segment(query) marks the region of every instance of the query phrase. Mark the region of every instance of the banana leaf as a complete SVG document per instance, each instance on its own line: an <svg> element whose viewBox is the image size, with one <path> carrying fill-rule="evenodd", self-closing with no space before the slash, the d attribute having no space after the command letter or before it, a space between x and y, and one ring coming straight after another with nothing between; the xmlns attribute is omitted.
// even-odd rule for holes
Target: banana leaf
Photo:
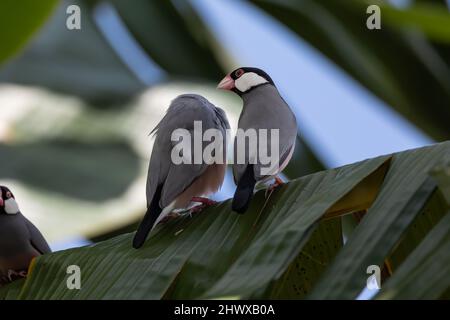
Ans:
<svg viewBox="0 0 450 320"><path fill-rule="evenodd" d="M396 273L382 288L376 299L438 299L450 286L450 279L449 275L450 271L450 211L448 211L438 224L434 227L426 237L401 266Z"/></svg>
<svg viewBox="0 0 450 320"><path fill-rule="evenodd" d="M254 297L266 291L274 282L281 278L291 263L296 258L316 227L321 216L336 202L357 187L360 181L384 165L390 157L386 156L345 167L313 174L286 184L265 200L263 191L257 194L247 214L239 215L230 212L229 200L192 217L182 217L158 227L140 251L131 248L132 234L124 234L88 247L67 250L39 257L30 269L30 273L19 298L32 299L157 299L166 297L201 298L214 298L226 296L245 297ZM66 270L69 265L77 265L81 268L82 280L82 290L68 290L66 284Z"/></svg>
<svg viewBox="0 0 450 320"><path fill-rule="evenodd" d="M141 249L137 250L131 248L132 233L126 233L90 246L57 252L39 257L32 266L18 297L22 299L81 299L242 298L297 298L301 297L340 298L354 297L358 292L352 289L362 283L361 272L366 279L367 262L382 261L389 255L392 241L400 238L420 211L428 202L437 185L428 179L428 170L450 156L450 141L436 145L376 158L296 179L279 188L266 199L263 191L257 193L246 215L238 215L230 211L230 201L223 202L191 217L181 216L158 226ZM369 207L368 212L349 239L343 246L340 230L336 226L342 215L354 212L365 205ZM426 262L433 268L445 262L450 253L436 244L442 244L434 231L444 219L424 239L432 238L432 245L425 246L436 259ZM71 265L78 265L81 271L81 290L67 289L67 268ZM415 268L423 261L423 241L398 269L398 273L405 265ZM361 199L350 195L363 194L364 189L369 195ZM422 253L415 259L417 250Z"/></svg>
<svg viewBox="0 0 450 320"><path fill-rule="evenodd" d="M387 266L389 270L390 275L397 270L416 247L420 244L430 231L441 219L446 213L448 206L443 198L439 189L436 189L431 196L427 203L409 226L403 236L395 246L390 256L386 260Z"/></svg>
<svg viewBox="0 0 450 320"><path fill-rule="evenodd" d="M314 285L320 278L323 274L341 248L343 243L341 219L328 219L320 222L318 226L295 260L291 263L281 278L274 282L272 286L263 296L271 299L302 299L311 291Z"/></svg>

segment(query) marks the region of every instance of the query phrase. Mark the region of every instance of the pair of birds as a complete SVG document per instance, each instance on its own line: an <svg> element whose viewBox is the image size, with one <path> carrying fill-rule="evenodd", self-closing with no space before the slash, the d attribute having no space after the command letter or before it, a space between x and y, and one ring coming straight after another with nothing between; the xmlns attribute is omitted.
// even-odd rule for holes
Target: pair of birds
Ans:
<svg viewBox="0 0 450 320"><path fill-rule="evenodd" d="M154 130L156 137L150 161L147 183L147 211L134 237L133 247L138 248L142 246L149 232L165 217L175 209L187 207L191 201L203 203L202 207L211 203L210 199L200 197L217 191L223 183L226 167L226 163L174 164L171 160L173 145L171 134L174 130L182 128L192 132L194 128L194 121L201 121L203 130L217 128L225 139L229 124L224 112L199 95L188 94L177 97L171 104L166 114ZM270 178L283 170L291 158L294 149L297 133L297 126L294 114L280 95L269 75L257 68L238 68L227 76L219 83L218 88L233 91L243 99L243 110L239 119L238 127L244 130L251 129L279 129L279 139L278 170L271 175L263 175L261 169L264 165L260 162L252 163L248 160L253 156L246 152L244 163L233 163L233 174L237 187L232 204L233 210L241 213L245 212L253 195L254 187L257 182ZM25 276L29 265L33 258L51 251L45 239L36 227L22 215L12 192L6 187L0 185L0 285ZM256 149L267 147L258 145ZM227 145L224 140L222 145Z"/></svg>
<svg viewBox="0 0 450 320"><path fill-rule="evenodd" d="M202 208L215 202L202 197L218 191L223 182L226 168L226 163L207 163L203 160L200 164L191 164L187 163L175 164L170 160L174 143L171 139L173 132L178 129L184 129L194 134L194 121L201 121L203 130L214 129L222 131L222 146L226 146L226 131L229 125L225 112L212 104L202 96L191 94L185 94L174 99L163 118L153 131L156 136L149 166L147 182L147 211L140 224L133 240L133 248L140 248L153 228L175 209L185 208L192 202L203 203L198 207ZM262 130L278 129L278 155L269 155L277 158L277 165L270 174L263 174L263 164L258 155L261 148L271 150L271 141L264 142L258 139L256 148L252 148L249 144L244 145L245 159L241 162L233 161L233 177L237 186L232 203L232 209L239 213L244 213L249 205L257 182L275 178L272 188L283 182L277 176L286 166L293 154L297 133L297 123L293 113L278 91L271 77L261 69L249 67L240 67L229 74L219 83L218 88L232 91L243 99L243 107L237 127L245 131L249 129ZM234 145L236 159L238 142L236 137ZM203 143L203 149L196 152L202 152L206 145ZM226 158L226 152L222 153Z"/></svg>

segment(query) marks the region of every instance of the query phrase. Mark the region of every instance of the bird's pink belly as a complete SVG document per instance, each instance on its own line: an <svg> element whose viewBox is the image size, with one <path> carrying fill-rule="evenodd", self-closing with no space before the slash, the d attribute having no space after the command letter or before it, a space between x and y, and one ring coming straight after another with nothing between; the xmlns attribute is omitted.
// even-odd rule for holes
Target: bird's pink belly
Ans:
<svg viewBox="0 0 450 320"><path fill-rule="evenodd" d="M187 206L191 201L192 197L201 196L206 196L219 190L223 182L226 169L226 164L213 164L208 167L203 174L196 179L186 190L177 197L175 204L175 208L183 208Z"/></svg>

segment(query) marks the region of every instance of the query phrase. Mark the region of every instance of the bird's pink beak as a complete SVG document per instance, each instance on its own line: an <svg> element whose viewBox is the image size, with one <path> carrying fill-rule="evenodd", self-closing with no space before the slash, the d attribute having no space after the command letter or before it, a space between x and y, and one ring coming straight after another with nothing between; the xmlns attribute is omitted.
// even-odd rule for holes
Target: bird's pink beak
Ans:
<svg viewBox="0 0 450 320"><path fill-rule="evenodd" d="M0 199L0 207L3 207L4 205L4 201L1 197Z"/></svg>
<svg viewBox="0 0 450 320"><path fill-rule="evenodd" d="M224 77L220 83L218 84L217 88L219 89L230 90L234 88L235 86L234 81L229 74L228 75Z"/></svg>

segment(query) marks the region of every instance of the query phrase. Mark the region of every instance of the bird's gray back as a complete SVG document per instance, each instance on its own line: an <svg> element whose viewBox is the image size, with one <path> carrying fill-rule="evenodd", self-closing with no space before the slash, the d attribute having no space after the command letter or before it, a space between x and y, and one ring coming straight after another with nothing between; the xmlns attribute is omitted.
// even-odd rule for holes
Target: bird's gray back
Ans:
<svg viewBox="0 0 450 320"><path fill-rule="evenodd" d="M195 94L185 94L177 97L172 102L163 118L154 130L156 136L149 167L149 171L147 183L147 204L149 205L159 184L164 184L160 204L163 208L175 199L172 199L189 186L196 177L203 173L206 168L206 164L182 164L176 165L172 162L171 157L172 148L178 142L172 142L171 137L172 133L177 129L185 129L189 131L193 139L194 121L201 121L203 132L208 129L213 128L221 130L225 139L226 135L225 131L229 126L226 116L222 109L216 107L203 97ZM191 146L193 146L193 141L191 141Z"/></svg>

